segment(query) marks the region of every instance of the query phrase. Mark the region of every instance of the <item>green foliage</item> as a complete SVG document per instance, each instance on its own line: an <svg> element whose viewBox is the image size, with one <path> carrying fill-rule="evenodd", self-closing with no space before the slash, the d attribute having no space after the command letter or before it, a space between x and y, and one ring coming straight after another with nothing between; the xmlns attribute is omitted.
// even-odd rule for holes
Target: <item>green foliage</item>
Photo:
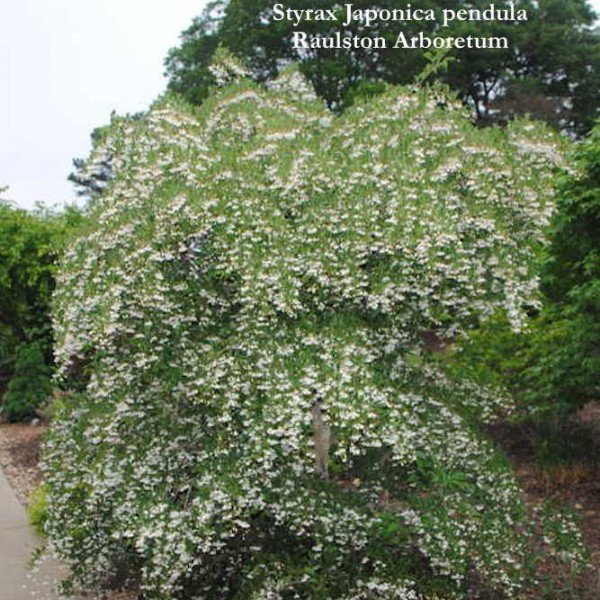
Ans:
<svg viewBox="0 0 600 600"><path fill-rule="evenodd" d="M416 83L422 85L429 79L437 76L441 73L447 71L450 64L456 60L455 58L449 55L449 50L429 51L424 53L424 58L428 61L422 72L416 75L415 80Z"/></svg>
<svg viewBox="0 0 600 600"><path fill-rule="evenodd" d="M364 99L370 99L384 93L388 90L388 85L384 82L370 82L362 81L350 90L349 90L345 100L348 107L353 105L358 102L360 102Z"/></svg>
<svg viewBox="0 0 600 600"><path fill-rule="evenodd" d="M475 108L482 119L496 118L488 109L493 108L508 116L531 113L555 125L582 134L591 127L598 110L597 90L600 85L600 40L589 28L594 22L594 15L586 0L526 0L518 3L518 8L528 9L529 21L517 24L508 22L455 21L442 31L446 36L506 36L510 41L510 49L453 51L454 61L443 80ZM327 49L299 50L293 48L290 39L294 28L292 22L271 20L273 3L269 0L219 0L210 4L183 34L182 45L171 50L166 60L169 88L197 105L204 100L213 81L209 68L217 47L222 44L246 62L256 80L263 81L277 76L282 63L297 62L320 96L332 107L341 108L352 104L356 95L355 88L381 81L396 84L409 84L427 65L427 50L409 50L387 49L354 51ZM352 35L384 37L392 47L400 29L410 38L422 31L431 35L435 26L433 21L408 21L401 23L391 21L378 23L368 28L355 22L345 29ZM313 21L302 26L312 34L330 35L342 28L340 23ZM291 8L324 8L322 0L303 0L284 4ZM417 8L440 10L449 6L444 0L421 0ZM383 9L406 9L406 3L398 0L381 0L376 7ZM358 0L352 3L355 9L373 9L373 3L367 0ZM475 0L468 7L488 8L489 0ZM503 8L508 2L495 2L496 8ZM533 82L524 94L523 82Z"/></svg>
<svg viewBox="0 0 600 600"><path fill-rule="evenodd" d="M575 403L600 398L600 382L598 378L600 371L600 124L592 132L588 140L580 145L576 154L578 172L563 181L560 189L558 206L553 225L552 245L546 285L546 291L550 301L570 328L568 349L572 357L573 371L569 375L573 387L572 398Z"/></svg>
<svg viewBox="0 0 600 600"><path fill-rule="evenodd" d="M52 334L49 309L51 295L54 288L54 277L57 259L70 233L76 229L81 221L81 215L77 209L70 207L60 214L38 208L32 212L15 208L5 201L0 201L0 396L4 393L15 368L15 361L20 348L33 343L42 354L47 365L52 365Z"/></svg>
<svg viewBox="0 0 600 600"><path fill-rule="evenodd" d="M201 592L214 600L302 598L350 600L466 596L477 580L487 590L514 597L522 582L529 540L524 532L529 516L511 469L479 427L512 409L510 399L466 380L445 376L421 354L423 336L432 330L446 340L502 308L516 325L537 295L535 273L553 206L553 180L563 165L563 143L547 130L523 121L501 130L475 128L461 106L437 88L390 88L334 117L295 70L288 70L267 88L245 81L231 81L241 69L222 51L222 62L212 68L218 86L198 110L170 97L157 102L143 119L114 119L104 143L116 149L114 177L104 193L89 202L88 227L73 241L62 261L55 303L57 375L64 387L77 392L60 398L45 455L52 507L45 527L50 541L79 584L100 588L126 571L148 599L194 598Z"/></svg>
<svg viewBox="0 0 600 600"><path fill-rule="evenodd" d="M48 487L46 484L42 484L34 490L29 500L27 510L29 521L39 536L45 536L45 524L48 518Z"/></svg>
<svg viewBox="0 0 600 600"><path fill-rule="evenodd" d="M50 324L48 314L48 304L53 285L52 272L57 253L55 243L55 224L38 213L34 214L12 208L8 203L0 203L0 375L0 388L2 392L10 376L19 343L32 338L50 338Z"/></svg>
<svg viewBox="0 0 600 600"><path fill-rule="evenodd" d="M51 391L50 372L42 351L42 344L38 342L32 342L21 346L17 354L14 372L5 392L2 398L1 414L10 421L22 420L35 414L35 409L42 405L47 399Z"/></svg>
<svg viewBox="0 0 600 600"><path fill-rule="evenodd" d="M452 353L448 367L452 373L458 374L462 372L475 380L506 388L516 400L521 415L542 416L570 411L590 399L590 388L584 388L581 375L582 365L581 355L573 345L577 332L572 321L558 313L548 308L527 322L526 328L516 331L511 326L505 316L497 315L487 321L479 328L469 333L468 338L458 341Z"/></svg>

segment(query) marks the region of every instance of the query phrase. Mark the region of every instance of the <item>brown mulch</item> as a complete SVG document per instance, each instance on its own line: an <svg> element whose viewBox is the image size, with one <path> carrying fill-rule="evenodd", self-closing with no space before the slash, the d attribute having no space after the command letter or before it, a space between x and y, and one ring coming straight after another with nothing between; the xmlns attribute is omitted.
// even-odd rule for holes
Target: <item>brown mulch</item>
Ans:
<svg viewBox="0 0 600 600"><path fill-rule="evenodd" d="M27 424L0 424L0 465L19 500L22 504L26 505L32 493L42 480L42 475L38 465L40 448L47 427L42 425L34 426Z"/></svg>

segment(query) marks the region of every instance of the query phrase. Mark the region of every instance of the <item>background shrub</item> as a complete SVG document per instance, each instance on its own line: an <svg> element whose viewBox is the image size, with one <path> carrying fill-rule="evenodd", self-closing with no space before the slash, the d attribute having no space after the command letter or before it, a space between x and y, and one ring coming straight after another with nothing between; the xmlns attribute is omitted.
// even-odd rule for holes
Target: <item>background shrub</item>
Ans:
<svg viewBox="0 0 600 600"><path fill-rule="evenodd" d="M43 405L49 396L51 389L50 369L47 365L39 342L32 342L21 347L18 352L13 375L2 398L2 414L8 421L18 421L35 415L35 409Z"/></svg>
<svg viewBox="0 0 600 600"><path fill-rule="evenodd" d="M21 359L36 362L40 352L44 362L50 369L53 363L53 338L49 307L51 295L54 288L54 277L56 262L69 235L79 226L82 216L76 208L68 208L60 214L40 209L29 211L15 208L7 202L0 200L0 399L4 395L15 371L17 358L21 351L25 353ZM16 417L19 411L15 411L18 402L13 393L11 397L12 408L3 408ZM30 407L34 393L21 403ZM46 392L44 387L37 392L37 397L42 398ZM23 416L30 414L31 409L20 411ZM28 350L29 346L36 349Z"/></svg>

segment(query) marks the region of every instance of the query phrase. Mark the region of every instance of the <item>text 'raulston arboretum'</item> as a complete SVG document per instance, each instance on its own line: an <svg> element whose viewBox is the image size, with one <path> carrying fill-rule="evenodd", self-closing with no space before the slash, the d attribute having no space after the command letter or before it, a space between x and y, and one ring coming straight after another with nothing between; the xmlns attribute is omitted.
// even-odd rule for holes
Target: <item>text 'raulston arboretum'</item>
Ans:
<svg viewBox="0 0 600 600"><path fill-rule="evenodd" d="M470 21L497 22L520 22L528 20L527 10L519 9L511 2L503 8L498 8L493 3L484 9L464 8L454 9L448 8L440 10L416 8L409 2L401 9L384 9L380 8L358 9L352 4L339 5L330 9L291 9L281 3L273 5L272 16L273 21L290 21L296 29L306 22L327 21L339 24L343 29L358 24L368 29L382 22L396 22L401 24L409 22L435 22L435 28L442 30L455 22ZM401 30L395 40L380 36L360 35L353 35L347 31L336 31L330 35L312 34L297 29L292 35L292 44L295 49L406 49L450 48L505 49L509 47L508 38L502 36L494 37L456 36L430 35L422 30L417 35L407 35Z"/></svg>

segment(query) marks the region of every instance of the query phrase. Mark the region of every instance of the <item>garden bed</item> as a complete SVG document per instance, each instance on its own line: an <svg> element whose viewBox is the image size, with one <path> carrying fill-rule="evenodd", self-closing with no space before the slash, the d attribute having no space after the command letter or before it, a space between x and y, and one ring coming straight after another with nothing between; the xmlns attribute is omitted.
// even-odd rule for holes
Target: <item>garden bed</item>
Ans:
<svg viewBox="0 0 600 600"><path fill-rule="evenodd" d="M0 424L0 465L20 502L26 505L33 490L40 484L42 477L39 467L39 456L41 443L47 428L46 426L34 426L27 424Z"/></svg>
<svg viewBox="0 0 600 600"><path fill-rule="evenodd" d="M536 456L535 439L544 438L531 425L499 423L490 428L489 433L509 457L530 505L539 506L549 500L574 511L578 515L584 540L590 552L591 569L577 578L564 572L562 567L550 560L541 564L538 572L539 584L537 588L530 591L530 598L576 598L580 600L589 600L600 598L600 453L600 403L589 403L569 420L558 425L556 430L545 431L546 435L552 436L557 448L551 448L558 456L561 445L565 454L550 460L541 460Z"/></svg>

